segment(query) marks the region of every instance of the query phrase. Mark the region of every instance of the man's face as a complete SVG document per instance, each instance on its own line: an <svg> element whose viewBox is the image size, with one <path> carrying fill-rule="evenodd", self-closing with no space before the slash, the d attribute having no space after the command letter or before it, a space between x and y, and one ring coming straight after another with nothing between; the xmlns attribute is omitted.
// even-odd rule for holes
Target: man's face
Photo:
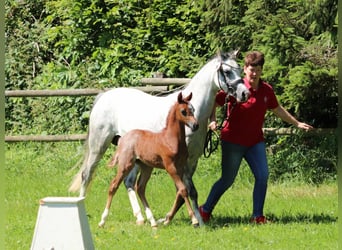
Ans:
<svg viewBox="0 0 342 250"><path fill-rule="evenodd" d="M255 85L259 83L260 78L262 71L262 67L260 66L254 66L248 65L250 66L244 66L244 71L246 79L248 80L251 85Z"/></svg>

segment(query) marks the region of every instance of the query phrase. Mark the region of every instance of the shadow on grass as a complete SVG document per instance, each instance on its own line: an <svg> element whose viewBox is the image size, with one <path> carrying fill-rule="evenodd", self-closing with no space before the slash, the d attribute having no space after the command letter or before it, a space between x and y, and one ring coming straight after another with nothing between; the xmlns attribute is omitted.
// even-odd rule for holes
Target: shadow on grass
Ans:
<svg viewBox="0 0 342 250"><path fill-rule="evenodd" d="M326 214L301 214L287 215L277 216L273 214L268 214L266 218L272 222L270 223L281 224L301 223L314 224L328 224L332 223L337 222L337 216ZM229 225L240 224L249 224L250 218L246 216L237 216L233 217L229 216L213 216L208 226L216 227L220 227Z"/></svg>

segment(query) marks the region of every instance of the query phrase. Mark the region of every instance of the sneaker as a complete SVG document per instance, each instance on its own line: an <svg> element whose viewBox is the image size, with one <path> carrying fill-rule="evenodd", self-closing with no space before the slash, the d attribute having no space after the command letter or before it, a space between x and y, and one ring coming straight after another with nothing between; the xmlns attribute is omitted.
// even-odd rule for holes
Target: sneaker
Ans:
<svg viewBox="0 0 342 250"><path fill-rule="evenodd" d="M269 222L266 218L265 216L255 216L257 217L253 217L250 219L250 223L261 224L265 224Z"/></svg>
<svg viewBox="0 0 342 250"><path fill-rule="evenodd" d="M200 206L199 208L199 212L202 218L203 222L209 222L211 215L211 213L206 212L203 210L203 206Z"/></svg>

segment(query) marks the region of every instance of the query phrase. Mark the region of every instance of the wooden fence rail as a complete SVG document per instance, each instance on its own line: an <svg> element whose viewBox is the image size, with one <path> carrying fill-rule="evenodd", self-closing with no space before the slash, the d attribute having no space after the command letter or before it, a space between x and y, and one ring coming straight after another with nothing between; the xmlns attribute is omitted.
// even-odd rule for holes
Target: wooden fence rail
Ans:
<svg viewBox="0 0 342 250"><path fill-rule="evenodd" d="M86 89L70 89L48 90L5 90L5 97L43 97L64 96L89 96L96 95L102 92L109 90L109 88L101 89L93 89L90 88ZM191 78L142 78L140 82L146 86L133 87L149 93L152 92L156 92L167 91L169 86L172 85L180 86L190 82Z"/></svg>
<svg viewBox="0 0 342 250"><path fill-rule="evenodd" d="M5 90L5 97L47 97L70 96L93 96L110 89L92 89L72 89L50 90ZM146 86L133 87L149 93L159 93L168 90L171 85L180 86L189 83L191 79L189 78L142 78L140 82ZM87 134L70 134L68 135L9 135L5 136L5 142L22 142L26 141L47 142L72 141L81 141L86 139ZM293 135L301 133L298 129L292 128L264 128L265 135ZM334 129L315 129L306 133L308 135L319 135L336 134L338 130Z"/></svg>
<svg viewBox="0 0 342 250"><path fill-rule="evenodd" d="M42 142L50 142L73 141L81 141L86 140L87 134L70 134L68 135L23 135L9 136L5 136L5 142L25 142L29 141ZM264 134L267 135L297 135L301 134L307 136L313 136L315 135L319 136L337 134L337 129L324 129L322 128L318 129L314 129L310 131L306 132L302 132L301 130L294 128L263 128Z"/></svg>

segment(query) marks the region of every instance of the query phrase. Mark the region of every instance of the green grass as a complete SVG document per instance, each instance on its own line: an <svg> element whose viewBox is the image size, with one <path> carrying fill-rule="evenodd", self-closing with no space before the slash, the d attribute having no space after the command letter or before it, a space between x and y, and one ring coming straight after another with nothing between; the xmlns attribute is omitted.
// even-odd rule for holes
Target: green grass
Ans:
<svg viewBox="0 0 342 250"><path fill-rule="evenodd" d="M91 231L96 249L233 249L337 249L338 230L337 225L337 183L327 183L317 186L301 183L270 183L265 205L265 213L273 222L267 225L257 226L248 223L252 205L251 199L253 180L247 167L244 162L233 186L224 194L214 210L212 221L205 227L194 229L191 225L184 205L169 226L161 226L155 231L147 223L141 227L136 225L124 186L122 185L114 198L111 211L104 229L97 226L105 204L108 185L115 171L105 167L111 153L109 151L101 162L85 202ZM69 183L78 169L72 168L81 157L82 144L70 143L29 143L7 144L5 173L6 187L5 193L6 225L5 249L29 249L32 241L40 199L49 196L72 196L67 191ZM162 218L171 207L175 194L174 185L166 172L156 169L147 187L147 197L156 218ZM199 193L199 204L203 203L213 183L220 176L219 152L216 152L210 159L201 159L194 177L194 182Z"/></svg>

